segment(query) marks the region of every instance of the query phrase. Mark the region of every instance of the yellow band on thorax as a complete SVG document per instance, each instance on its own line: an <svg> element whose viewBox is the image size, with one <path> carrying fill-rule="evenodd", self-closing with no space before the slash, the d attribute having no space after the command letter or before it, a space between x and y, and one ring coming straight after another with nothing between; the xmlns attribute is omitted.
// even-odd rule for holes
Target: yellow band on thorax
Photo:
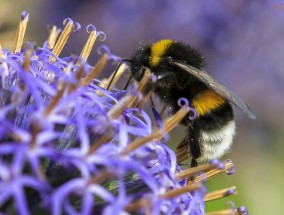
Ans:
<svg viewBox="0 0 284 215"><path fill-rule="evenodd" d="M151 46L151 54L149 58L149 65L152 67L158 65L161 59L161 57L165 52L167 49L174 41L169 39L164 39L166 40L161 40L155 43Z"/></svg>

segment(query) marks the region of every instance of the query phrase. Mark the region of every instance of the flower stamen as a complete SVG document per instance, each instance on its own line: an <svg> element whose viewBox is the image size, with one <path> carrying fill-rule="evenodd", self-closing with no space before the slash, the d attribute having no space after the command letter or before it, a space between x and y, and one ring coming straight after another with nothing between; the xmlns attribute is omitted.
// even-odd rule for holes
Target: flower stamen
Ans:
<svg viewBox="0 0 284 215"><path fill-rule="evenodd" d="M193 183L195 184L189 184L185 186L175 189L170 190L161 195L158 196L161 198L169 198L167 199L173 198L180 195L184 193L191 192L200 188L201 188L201 184L197 183Z"/></svg>
<svg viewBox="0 0 284 215"><path fill-rule="evenodd" d="M90 180L89 183L90 184L100 184L106 180L112 177L113 175L112 173L108 172L103 172L99 177L95 177Z"/></svg>
<svg viewBox="0 0 284 215"><path fill-rule="evenodd" d="M234 174L235 170L235 168L231 160L227 160L224 162L225 168L223 169L214 169L198 176L195 179L194 177L194 182L202 182L207 180L217 175L225 172L229 175Z"/></svg>
<svg viewBox="0 0 284 215"><path fill-rule="evenodd" d="M210 212L209 212L204 215L248 215L248 213L246 209L244 210L242 210L242 207L237 208L239 209L227 209L218 211Z"/></svg>
<svg viewBox="0 0 284 215"><path fill-rule="evenodd" d="M69 94L76 90L80 85L78 84L80 80L80 78L81 80L85 72L84 66L82 65L80 65L76 72L75 77L75 79L78 81L75 83L70 84L70 86L68 90L68 94Z"/></svg>
<svg viewBox="0 0 284 215"><path fill-rule="evenodd" d="M28 72L30 70L30 66L31 60L30 60L32 52L30 49L27 49L25 52L25 57L23 66L24 70Z"/></svg>
<svg viewBox="0 0 284 215"><path fill-rule="evenodd" d="M14 53L20 52L22 46L25 33L29 17L29 13L25 12L27 11L22 11L20 22L18 26L17 32L16 35L14 46Z"/></svg>
<svg viewBox="0 0 284 215"><path fill-rule="evenodd" d="M232 187L219 190L214 191L209 193L204 196L204 200L205 202L214 200L218 199L231 195L237 194L236 189L235 185L234 187L233 185Z"/></svg>
<svg viewBox="0 0 284 215"><path fill-rule="evenodd" d="M146 199L147 198L143 198L141 199L140 199L136 201L129 203L125 208L126 211L131 212L135 211L141 208L150 209L150 204L151 204L150 200Z"/></svg>
<svg viewBox="0 0 284 215"><path fill-rule="evenodd" d="M105 36L106 35L102 32L97 32L97 31L94 25L91 24L86 27L86 31L90 34L83 48L76 64L77 65L78 65L83 62L84 63L86 62L90 54L95 42L98 36L101 41L105 40ZM104 35L104 36L100 36L103 35Z"/></svg>
<svg viewBox="0 0 284 215"><path fill-rule="evenodd" d="M201 184L197 183L196 184L192 184L188 185L175 189L170 190L158 196L158 198L162 199L166 198L167 199L171 199L183 194L184 193L191 192L193 191L201 188ZM140 208L150 208L152 203L149 199L143 198L142 199L129 203L125 208L125 210L130 212L133 211L134 211Z"/></svg>
<svg viewBox="0 0 284 215"><path fill-rule="evenodd" d="M62 89L59 89L56 95L52 98L50 102L47 106L45 110L44 115L47 117L52 111L58 103L62 97L67 87L67 85L65 82L62 87L60 88Z"/></svg>
<svg viewBox="0 0 284 215"><path fill-rule="evenodd" d="M209 171L213 169L220 168L218 164L214 163L207 163L209 164L200 165L196 167L189 168L180 172L179 171L176 175L176 179L179 180L181 180L187 178L188 178L196 174L201 172L205 172Z"/></svg>
<svg viewBox="0 0 284 215"><path fill-rule="evenodd" d="M186 146L183 147L179 149L175 152L177 160L177 163L180 163L188 159L189 157L188 147Z"/></svg>
<svg viewBox="0 0 284 215"><path fill-rule="evenodd" d="M89 74L80 80L80 84L81 86L85 86L89 84L94 79L99 76L99 75L105 66L107 62L108 58L107 54L105 52L100 58L96 64L93 68L89 73Z"/></svg>
<svg viewBox="0 0 284 215"><path fill-rule="evenodd" d="M108 132L107 134L105 134L98 139L99 140L94 141L91 143L91 147L87 154L88 155L92 154L102 145L107 142L111 141L112 137L112 134L111 136Z"/></svg>
<svg viewBox="0 0 284 215"><path fill-rule="evenodd" d="M80 27L79 23L74 23L72 19L68 18L64 20L63 23L65 26L65 27L62 32L58 40L53 49L52 53L56 56L58 57L66 43L72 31L77 31L81 28ZM53 57L51 57L51 62L55 62L56 59Z"/></svg>
<svg viewBox="0 0 284 215"><path fill-rule="evenodd" d="M47 40L49 49L53 49L55 44L60 32L61 32L61 29L57 29L57 27L55 26L48 26L49 35Z"/></svg>

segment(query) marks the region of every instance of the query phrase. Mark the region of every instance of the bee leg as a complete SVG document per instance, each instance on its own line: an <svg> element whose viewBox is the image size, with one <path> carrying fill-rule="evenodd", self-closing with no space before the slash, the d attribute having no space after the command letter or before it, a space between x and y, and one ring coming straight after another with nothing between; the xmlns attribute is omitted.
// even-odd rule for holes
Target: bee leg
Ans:
<svg viewBox="0 0 284 215"><path fill-rule="evenodd" d="M192 159L191 162L191 167L199 166L198 165L196 158L197 160L200 156L201 158L201 151L200 146L198 142L198 133L197 129L195 129L193 125L191 125L188 127L189 131L187 140L188 139L189 154L190 153Z"/></svg>
<svg viewBox="0 0 284 215"><path fill-rule="evenodd" d="M150 98L151 105L154 109L155 108L155 104L151 93Z"/></svg>
<svg viewBox="0 0 284 215"><path fill-rule="evenodd" d="M191 128L188 129L190 130L189 132L182 141L177 148L177 150L187 150L188 152L190 158L191 156L191 167L199 166L198 165L197 159L200 157L201 157L201 150L199 145L197 136L194 136L198 133L193 133L193 129ZM181 161L185 160L185 158L181 154Z"/></svg>
<svg viewBox="0 0 284 215"><path fill-rule="evenodd" d="M128 87L133 77L131 76L130 76L124 88L125 91Z"/></svg>
<svg viewBox="0 0 284 215"><path fill-rule="evenodd" d="M159 114L162 116L164 113L167 107L167 105L164 105Z"/></svg>
<svg viewBox="0 0 284 215"><path fill-rule="evenodd" d="M191 168L194 167L198 166L197 160L192 158L191 161L191 166L190 164Z"/></svg>
<svg viewBox="0 0 284 215"><path fill-rule="evenodd" d="M121 65L125 62L133 62L131 60L125 59L121 59L118 64L115 70L109 83L107 87L107 89L108 91L110 87L119 69Z"/></svg>

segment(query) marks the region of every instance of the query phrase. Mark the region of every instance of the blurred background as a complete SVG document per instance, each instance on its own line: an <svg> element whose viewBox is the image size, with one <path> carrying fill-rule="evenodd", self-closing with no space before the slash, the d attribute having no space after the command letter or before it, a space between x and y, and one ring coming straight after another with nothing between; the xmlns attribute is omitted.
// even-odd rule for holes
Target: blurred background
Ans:
<svg viewBox="0 0 284 215"><path fill-rule="evenodd" d="M223 175L208 182L208 191L221 188L237 185L238 194L219 201L206 204L209 211L224 208L225 201L233 200L237 206L246 205L251 214L282 214L282 205L284 201L284 162L283 149L284 127L283 123L284 113L284 0L240 0L236 1L220 0L201 0L197 1L183 0L174 1L168 0L143 1L133 0L59 0L40 1L36 0L0 0L0 42L2 47L12 49L18 21L22 10L30 12L30 19L27 30L26 41L32 41L41 46L47 37L46 26L51 23L63 29L62 21L68 17L82 24L82 31L72 34L61 55L66 56L73 52L79 54L88 36L84 29L86 25L93 24L107 35L107 40L103 42L97 42L89 60L89 64L94 64L99 57L96 50L99 45L104 44L110 47L112 53L125 58L129 58L135 49L145 42L168 38L184 41L196 48L206 57L208 65L206 70L210 72L219 80L235 92L247 102L256 113L258 119L252 120L235 108L236 119L238 126L238 133L232 151L222 159L229 158L233 160L237 170L236 174L232 176ZM182 129L175 129L175 133L171 137L171 142L179 142L179 137ZM107 76L113 70L113 66L103 74Z"/></svg>

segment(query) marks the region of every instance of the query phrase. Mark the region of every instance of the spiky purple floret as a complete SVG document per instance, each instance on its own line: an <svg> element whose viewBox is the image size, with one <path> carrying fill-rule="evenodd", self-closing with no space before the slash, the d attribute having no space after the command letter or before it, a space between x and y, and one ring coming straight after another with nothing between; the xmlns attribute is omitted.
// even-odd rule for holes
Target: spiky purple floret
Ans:
<svg viewBox="0 0 284 215"><path fill-rule="evenodd" d="M244 206L242 206L237 209L237 210L240 214L245 215L249 215L249 213L246 207Z"/></svg>

